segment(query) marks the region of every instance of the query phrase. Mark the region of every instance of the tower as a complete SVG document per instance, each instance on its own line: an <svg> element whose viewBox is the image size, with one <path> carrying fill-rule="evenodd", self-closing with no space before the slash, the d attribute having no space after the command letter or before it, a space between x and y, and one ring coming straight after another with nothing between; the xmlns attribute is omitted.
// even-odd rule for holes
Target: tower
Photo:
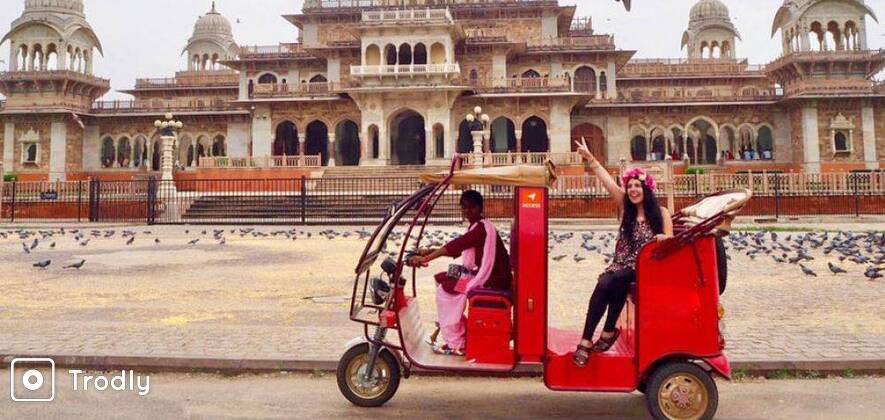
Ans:
<svg viewBox="0 0 885 420"><path fill-rule="evenodd" d="M238 48L233 36L230 22L216 10L214 1L210 11L199 18L195 24L193 33L182 53L188 55L188 71L218 70L220 66L220 61L237 59Z"/></svg>
<svg viewBox="0 0 885 420"><path fill-rule="evenodd" d="M7 110L18 108L37 108L49 105L83 111L89 110L93 101L109 90L109 81L93 77L94 51L103 54L101 43L86 19L82 0L26 0L24 13L12 23L11 30L0 40L0 44L9 40L10 49L9 60L9 71L0 76L0 91L7 96Z"/></svg>
<svg viewBox="0 0 885 420"><path fill-rule="evenodd" d="M729 9L719 0L700 0L691 9L688 29L684 33L682 39L682 48L688 48L688 58L693 59L716 58L726 58L731 59L735 58L735 40L741 37L731 21Z"/></svg>

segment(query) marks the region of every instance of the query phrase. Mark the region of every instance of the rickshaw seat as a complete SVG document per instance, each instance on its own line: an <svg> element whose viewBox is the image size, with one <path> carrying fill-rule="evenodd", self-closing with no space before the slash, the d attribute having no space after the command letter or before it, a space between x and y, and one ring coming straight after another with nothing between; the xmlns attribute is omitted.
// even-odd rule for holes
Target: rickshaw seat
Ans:
<svg viewBox="0 0 885 420"><path fill-rule="evenodd" d="M469 291L467 295L468 299L472 301L476 297L488 297L503 298L507 300L508 302L512 302L512 290L504 290L484 288L477 288Z"/></svg>

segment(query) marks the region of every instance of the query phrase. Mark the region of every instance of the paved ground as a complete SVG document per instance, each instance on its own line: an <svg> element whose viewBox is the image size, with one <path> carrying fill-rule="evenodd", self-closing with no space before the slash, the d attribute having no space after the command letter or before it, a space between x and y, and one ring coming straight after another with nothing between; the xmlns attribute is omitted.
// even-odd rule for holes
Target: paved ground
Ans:
<svg viewBox="0 0 885 420"><path fill-rule="evenodd" d="M187 374L150 375L150 393L144 397L132 392L72 391L71 375L60 370L57 382L56 399L53 403L14 403L9 400L9 382L0 379L0 409L6 418L239 418L358 418L370 416L381 418L508 418L566 418L647 419L644 397L639 394L594 394L554 393L546 390L538 379L463 379L418 377L403 381L397 395L386 406L376 409L361 409L353 406L342 397L332 376L283 375L276 374L227 377ZM885 406L885 378L857 378L853 379L788 380L750 380L733 383L719 382L720 401L717 419L880 419ZM0 377L8 378L8 371L0 371Z"/></svg>
<svg viewBox="0 0 885 420"><path fill-rule="evenodd" d="M320 234L323 228L297 228L295 236L271 233L289 228L259 227L245 235L224 226L225 245L212 238L212 227L165 226L114 228L114 236L93 238L87 224L84 239L74 240L71 230L40 241L30 254L23 253L22 244L32 245L33 237L22 239L16 234L0 235L0 289L0 354L25 354L201 357L304 360L337 360L347 340L361 333L361 328L347 319L353 268L365 242L353 231L361 228L335 228L351 235L329 238ZM729 288L724 297L730 357L735 361L882 359L885 354L885 314L880 307L885 298L885 280L869 281L862 274L865 267L813 250L814 261L806 262L820 277L805 277L796 265L775 263L768 256L751 259L740 252L732 252ZM565 256L561 261L550 261L551 325L579 330L595 280L605 265L604 256L580 248L582 227L566 227L555 232L559 236L575 230L574 238L555 241L550 257ZM419 286L425 322L435 319L431 280L427 277ZM593 226L599 230L589 242L607 253L614 247L610 227ZM831 275L826 266L831 260L847 268L849 274ZM87 260L81 270L63 269L63 264L82 259ZM123 228L137 232L131 246L120 236ZM883 228L879 225L847 225L857 231ZM32 267L32 263L51 258L52 264L46 269ZM448 262L441 261L425 273L441 272ZM588 259L576 263L575 253ZM446 236L459 230L445 229ZM80 244L87 238L92 238L85 247Z"/></svg>

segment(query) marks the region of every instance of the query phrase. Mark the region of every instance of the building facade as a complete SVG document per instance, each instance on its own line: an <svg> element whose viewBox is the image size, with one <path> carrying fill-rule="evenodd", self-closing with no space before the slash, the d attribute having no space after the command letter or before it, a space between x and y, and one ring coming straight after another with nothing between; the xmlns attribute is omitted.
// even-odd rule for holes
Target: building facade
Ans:
<svg viewBox="0 0 885 420"><path fill-rule="evenodd" d="M445 166L456 153L477 153L466 116L478 106L489 116L482 152L520 159L545 155L568 163L575 139L586 138L599 158L613 167L622 159L637 162L673 158L678 167L701 166L711 171L775 170L817 172L882 169L885 156L885 87L872 78L885 67L885 52L868 42L866 21L877 16L862 0L787 0L773 13L772 44L779 37L782 56L771 63L758 66L738 57L740 36L722 0L699 0L691 9L682 42L685 58L634 59L635 51L619 50L612 35L595 33L590 17L577 17L575 6L561 6L554 0L306 0L301 14L283 16L298 29L297 42L268 46L237 46L228 20L213 7L196 24L180 55L187 56L187 67L170 78L137 79L129 101L99 101L111 84L93 75L93 54L104 54L98 37L87 22L82 0L25 0L25 11L2 40L10 45L8 71L0 74L0 92L7 98L0 108L0 141L4 171L24 180L127 179L150 176L160 169L160 140L153 123L169 111L185 123L174 150L179 175L205 172L225 177L223 169L237 170L237 176L278 176L295 167L335 174L341 167L395 173L395 166Z"/></svg>

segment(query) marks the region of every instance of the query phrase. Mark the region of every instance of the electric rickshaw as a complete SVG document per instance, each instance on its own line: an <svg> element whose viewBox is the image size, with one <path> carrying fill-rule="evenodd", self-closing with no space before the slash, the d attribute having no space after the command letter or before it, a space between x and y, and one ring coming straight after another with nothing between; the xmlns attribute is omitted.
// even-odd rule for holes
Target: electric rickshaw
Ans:
<svg viewBox="0 0 885 420"><path fill-rule="evenodd" d="M559 330L548 324L548 187L556 177L553 165L460 169L457 158L448 173L421 177L428 183L406 199L393 205L370 238L357 264L349 317L363 326L363 335L349 342L336 370L339 388L348 401L362 407L382 406L396 393L401 377L408 378L412 369L468 374L504 374L529 365L542 366L545 386L554 391L643 392L652 417L676 419L712 418L718 407L718 391L712 376L731 377L720 324L725 311L719 303L721 267L725 263L723 253L717 253L717 241L726 234L732 220L750 198L750 190L736 190L719 193L675 214L675 238L644 245L637 260L637 276L619 320L620 336L609 352L592 354L586 367L578 368L571 359L582 332ZM436 355L428 343L429 326L422 322L416 287L417 269L404 265L408 257L419 247L431 213L449 189L475 185L512 186L513 217L510 242L514 284L512 292L478 289L468 292L466 356ZM403 225L405 234L393 235L402 242L395 254L378 263L396 226ZM381 275L372 276L377 265Z"/></svg>

